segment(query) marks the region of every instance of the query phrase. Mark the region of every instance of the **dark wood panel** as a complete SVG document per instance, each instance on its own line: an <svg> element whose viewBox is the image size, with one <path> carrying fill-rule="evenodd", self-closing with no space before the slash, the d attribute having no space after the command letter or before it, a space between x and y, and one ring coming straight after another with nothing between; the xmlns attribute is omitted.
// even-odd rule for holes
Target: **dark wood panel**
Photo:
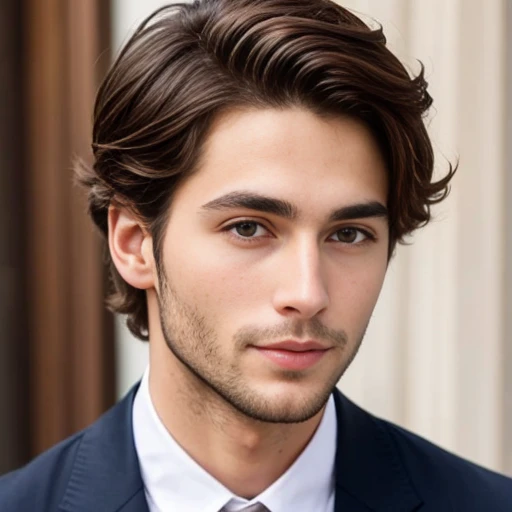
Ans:
<svg viewBox="0 0 512 512"><path fill-rule="evenodd" d="M99 0L72 2L65 0L27 0L26 19L26 71L28 178L28 266L30 303L30 346L32 453L38 453L91 422L114 401L114 382L112 321L106 315L103 302L105 278L101 258L101 242L86 215L86 206L83 193L73 185L72 162L76 155L89 158L92 106L99 75L96 62L104 40L99 21Z"/></svg>
<svg viewBox="0 0 512 512"><path fill-rule="evenodd" d="M22 81L21 50L22 30L20 6L18 0L3 0L0 4L0 71L2 78L0 82L0 330L0 437L0 475L24 462L28 454L25 443L28 430L28 420L26 408L28 387L27 374L27 334L25 329L26 321L24 310L24 282L23 239L24 217L23 199L22 96L21 91Z"/></svg>

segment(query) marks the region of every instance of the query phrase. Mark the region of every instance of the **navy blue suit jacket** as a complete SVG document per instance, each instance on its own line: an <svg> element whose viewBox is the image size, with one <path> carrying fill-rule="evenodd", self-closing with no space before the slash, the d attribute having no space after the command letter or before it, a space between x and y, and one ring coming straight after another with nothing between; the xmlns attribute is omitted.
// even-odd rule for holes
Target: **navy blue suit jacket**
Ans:
<svg viewBox="0 0 512 512"><path fill-rule="evenodd" d="M484 469L448 453L415 435L365 412L336 390L335 399L338 423L335 512L342 512L454 512L512 512L512 480ZM132 432L132 406L136 387L126 397L91 426L41 455L24 468L0 478L0 512L148 512Z"/></svg>

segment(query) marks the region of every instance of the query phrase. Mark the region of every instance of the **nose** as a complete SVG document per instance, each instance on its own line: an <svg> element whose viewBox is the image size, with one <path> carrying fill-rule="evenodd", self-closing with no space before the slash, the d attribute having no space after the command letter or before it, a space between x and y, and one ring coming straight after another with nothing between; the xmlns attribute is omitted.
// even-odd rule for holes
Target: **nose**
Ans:
<svg viewBox="0 0 512 512"><path fill-rule="evenodd" d="M316 241L303 240L299 243L287 247L280 256L279 274L276 278L277 285L274 292L273 303L275 310L282 315L299 319L311 319L329 306L329 296L327 286L322 272L321 255Z"/></svg>

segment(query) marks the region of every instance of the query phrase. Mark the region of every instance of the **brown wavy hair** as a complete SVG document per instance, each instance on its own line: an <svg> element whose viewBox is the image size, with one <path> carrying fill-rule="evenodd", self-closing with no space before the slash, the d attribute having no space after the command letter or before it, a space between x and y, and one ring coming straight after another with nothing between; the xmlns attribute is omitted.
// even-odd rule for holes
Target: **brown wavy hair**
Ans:
<svg viewBox="0 0 512 512"><path fill-rule="evenodd" d="M108 207L113 203L129 208L145 225L153 237L156 263L160 263L162 238L173 193L178 183L194 172L212 119L222 111L234 107L283 108L299 105L321 115L354 117L366 123L378 141L386 160L390 183L388 200L390 240L389 256L403 237L430 220L430 206L445 198L454 170L450 165L447 175L435 183L433 179L434 153L423 120L432 103L422 65L418 76L410 76L402 64L387 48L382 28L372 29L352 13L329 0L196 0L189 4L175 4L159 9L142 23L120 53L98 91L94 113L93 144L94 162L92 169L80 164L76 169L78 180L88 188L90 214L104 236L108 231ZM143 340L148 340L148 318L145 292L131 286L123 280L110 260L113 290L107 302L113 311L128 315L127 324L132 333Z"/></svg>

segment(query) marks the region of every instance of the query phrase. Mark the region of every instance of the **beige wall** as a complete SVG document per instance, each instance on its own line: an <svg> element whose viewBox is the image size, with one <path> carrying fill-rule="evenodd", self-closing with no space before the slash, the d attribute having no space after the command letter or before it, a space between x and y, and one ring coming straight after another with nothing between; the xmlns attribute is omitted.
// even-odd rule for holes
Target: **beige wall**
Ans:
<svg viewBox="0 0 512 512"><path fill-rule="evenodd" d="M424 62L435 103L429 125L437 150L439 172L444 172L447 165L443 155L453 161L460 155L460 168L450 198L434 211L435 221L414 237L410 246L398 248L360 354L339 385L341 389L363 406L377 414L405 426L447 448L486 466L512 474L512 462L505 452L511 448L511 418L505 418L506 377L512 373L511 350L505 351L505 196L505 42L505 0L347 0L344 5L381 21L391 47L414 72L418 70L417 57ZM147 361L147 347L133 340L120 328L118 339L119 390L123 392L139 377ZM136 23L164 1L114 0L114 45L119 46Z"/></svg>
<svg viewBox="0 0 512 512"><path fill-rule="evenodd" d="M512 229L506 227L512 225L512 206L509 199L512 195L512 103L510 99L512 95L512 49L512 35L509 30L505 30L505 43L507 56L506 63L506 126L505 142L506 152L505 156L506 166L505 185L504 189L505 199L505 269L504 279L505 289L504 298L505 302L504 313L504 352L503 356L505 383L504 394L505 398L504 417L504 442L505 470L512 475L512 341L512 266L510 262L512 258ZM505 18L507 27L512 27L512 2L506 2L507 9Z"/></svg>

